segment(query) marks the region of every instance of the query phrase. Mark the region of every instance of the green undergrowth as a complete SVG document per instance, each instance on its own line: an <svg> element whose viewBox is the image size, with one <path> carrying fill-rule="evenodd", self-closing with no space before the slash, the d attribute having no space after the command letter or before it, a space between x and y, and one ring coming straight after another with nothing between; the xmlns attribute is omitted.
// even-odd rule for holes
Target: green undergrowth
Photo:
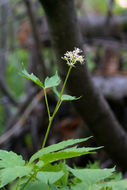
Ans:
<svg viewBox="0 0 127 190"><path fill-rule="evenodd" d="M99 148L94 148L78 147L77 144L84 142L90 138L84 138L82 139L73 139L54 144L40 150L33 155L28 162L24 161L21 155L17 155L17 154L11 151L9 152L4 150L0 150L0 188L5 190L6 185L12 183L10 182L15 182L15 189L18 190L59 190L85 190L83 189L90 190L127 190L127 180L122 180L120 175L115 173L115 168L107 169L98 169L100 168L94 169L88 168L82 169L76 168L72 168L67 165L65 159L71 158L88 154L93 154L95 150Z"/></svg>

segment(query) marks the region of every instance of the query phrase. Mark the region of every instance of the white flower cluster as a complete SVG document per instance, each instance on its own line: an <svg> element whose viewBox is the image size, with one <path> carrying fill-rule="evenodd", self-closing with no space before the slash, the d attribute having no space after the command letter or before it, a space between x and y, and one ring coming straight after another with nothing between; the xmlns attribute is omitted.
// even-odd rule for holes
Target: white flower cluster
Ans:
<svg viewBox="0 0 127 190"><path fill-rule="evenodd" d="M71 66L73 66L74 67L76 63L76 62L80 62L82 64L84 60L84 56L78 54L82 53L82 50L78 49L80 48L76 48L72 51L68 51L63 55L65 56L61 58L65 60L66 60L68 65Z"/></svg>

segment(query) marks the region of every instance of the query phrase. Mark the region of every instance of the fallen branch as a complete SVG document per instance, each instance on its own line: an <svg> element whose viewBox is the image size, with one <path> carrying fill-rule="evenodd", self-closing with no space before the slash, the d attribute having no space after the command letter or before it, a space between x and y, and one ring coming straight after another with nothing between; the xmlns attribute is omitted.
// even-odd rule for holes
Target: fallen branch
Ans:
<svg viewBox="0 0 127 190"><path fill-rule="evenodd" d="M106 98L118 101L123 99L123 98L127 97L127 77L125 76L116 75L114 76L93 76L93 80L95 85L100 89L105 97Z"/></svg>
<svg viewBox="0 0 127 190"><path fill-rule="evenodd" d="M98 38L105 40L116 40L117 42L122 40L124 37L124 42L126 38L126 32L127 16L125 15L111 17L110 23L107 28L106 25L106 18L102 15L98 16L94 15L95 16L90 15L90 17L88 14L88 17L83 17L83 16L79 18L79 26L84 40L90 42L92 38L93 39L96 39L96 42ZM49 32L47 24L44 17L42 23L43 32L41 36L41 40L44 44L45 46L49 46L51 45Z"/></svg>

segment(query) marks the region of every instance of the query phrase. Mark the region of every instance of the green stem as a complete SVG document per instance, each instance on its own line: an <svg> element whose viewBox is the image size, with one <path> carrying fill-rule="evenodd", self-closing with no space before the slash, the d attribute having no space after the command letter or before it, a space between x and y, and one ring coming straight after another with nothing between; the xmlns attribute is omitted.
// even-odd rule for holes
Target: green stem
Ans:
<svg viewBox="0 0 127 190"><path fill-rule="evenodd" d="M48 102L46 90L47 89L43 88L44 92L45 100L48 113L49 120L49 122L51 118L50 113Z"/></svg>
<svg viewBox="0 0 127 190"><path fill-rule="evenodd" d="M46 143L47 139L51 126L53 119L53 118L52 116L49 122L48 126L44 139L43 143L42 148L44 148Z"/></svg>
<svg viewBox="0 0 127 190"><path fill-rule="evenodd" d="M20 178L17 183L16 188L16 190L18 190L19 184L21 180L21 178Z"/></svg>
<svg viewBox="0 0 127 190"><path fill-rule="evenodd" d="M31 180L34 174L30 176L26 182L21 189L21 190L25 190L24 189L26 186Z"/></svg>
<svg viewBox="0 0 127 190"><path fill-rule="evenodd" d="M52 117L51 116L49 122L48 126L44 139L43 143L42 148L44 148L48 137L51 126L51 125L56 114L62 102L61 99L63 92L64 92L65 86L67 82L70 72L72 68L72 66L70 66L67 73L63 86L61 92L57 103L54 111Z"/></svg>
<svg viewBox="0 0 127 190"><path fill-rule="evenodd" d="M61 100L62 95L64 91L65 87L66 84L71 71L72 67L71 65L68 70L68 72L65 79L63 86L61 91L60 96L58 100L57 104L58 106ZM56 107L57 107L57 106L56 105Z"/></svg>
<svg viewBox="0 0 127 190"><path fill-rule="evenodd" d="M3 189L4 190L6 190L4 186Z"/></svg>

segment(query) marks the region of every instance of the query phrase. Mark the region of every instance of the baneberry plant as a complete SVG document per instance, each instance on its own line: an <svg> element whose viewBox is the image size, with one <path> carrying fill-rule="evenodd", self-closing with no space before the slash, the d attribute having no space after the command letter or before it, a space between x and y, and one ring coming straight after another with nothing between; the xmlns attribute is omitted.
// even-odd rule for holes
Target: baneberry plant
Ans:
<svg viewBox="0 0 127 190"><path fill-rule="evenodd" d="M49 122L43 143L41 149L32 156L28 162L25 162L22 157L13 152L9 152L4 150L0 150L0 188L4 190L6 189L6 185L16 180L16 190L69 190L67 189L74 190L119 190L117 189L126 190L127 188L127 181L114 176L113 173L115 170L114 168L101 170L102 169L86 169L70 168L63 160L70 158L94 153L93 150L97 150L99 148L84 148L86 147L79 148L76 144L86 141L90 138L76 139L72 139L55 144L45 147L49 132L54 118L59 108L63 101L71 101L79 99L79 98L65 94L64 95L64 91L69 75L71 71L72 67L76 67L76 63L79 62L82 64L85 58L81 55L82 51L76 47L73 51L69 51L62 57L66 62L69 66L69 68L64 82L60 93L58 92L56 87L60 84L61 80L57 72L54 76L45 78L44 83L37 78L34 74L29 74L23 67L22 71L22 75L26 78L32 81L42 88L44 92L46 105L48 114ZM58 96L58 101L54 110L53 114L51 115L47 96L46 89L48 88L53 88L54 93Z"/></svg>

